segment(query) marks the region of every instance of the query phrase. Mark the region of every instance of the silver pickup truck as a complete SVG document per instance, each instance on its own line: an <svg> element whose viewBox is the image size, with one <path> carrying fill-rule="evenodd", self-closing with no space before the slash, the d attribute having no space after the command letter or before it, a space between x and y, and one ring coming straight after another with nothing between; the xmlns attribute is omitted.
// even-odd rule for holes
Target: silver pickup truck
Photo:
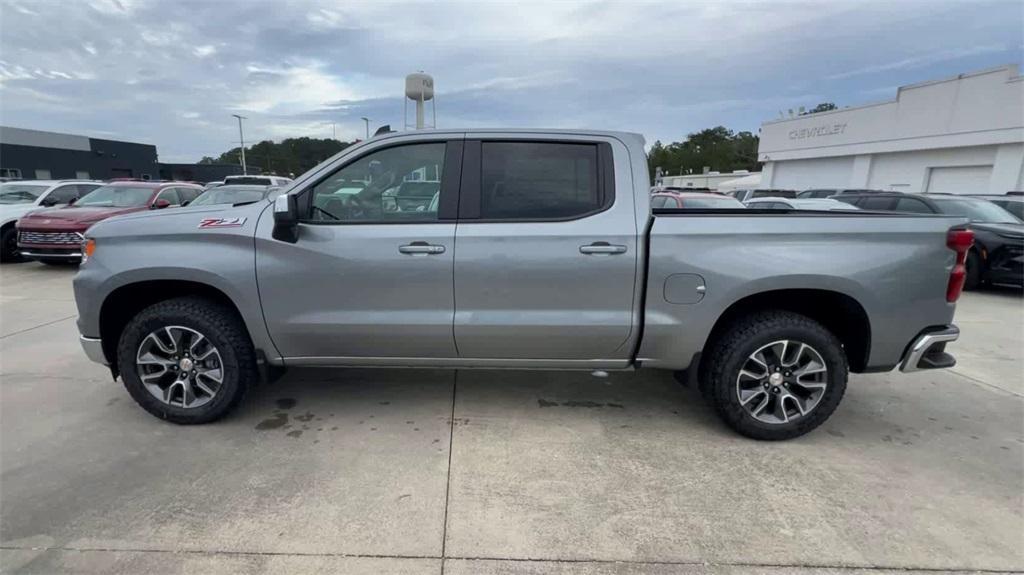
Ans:
<svg viewBox="0 0 1024 575"><path fill-rule="evenodd" d="M452 130L389 134L352 146L298 178L275 200L232 206L206 206L115 217L90 228L83 250L87 257L74 281L82 344L90 359L108 365L143 409L175 423L205 423L223 416L239 403L249 387L291 366L572 369L603 372L644 367L670 370L695 383L725 421L738 432L760 440L801 436L827 419L843 397L849 373L952 367L945 345L959 337L952 319L964 277L964 258L973 238L960 219L935 216L739 209L651 210L644 140L637 134L591 131Z"/></svg>

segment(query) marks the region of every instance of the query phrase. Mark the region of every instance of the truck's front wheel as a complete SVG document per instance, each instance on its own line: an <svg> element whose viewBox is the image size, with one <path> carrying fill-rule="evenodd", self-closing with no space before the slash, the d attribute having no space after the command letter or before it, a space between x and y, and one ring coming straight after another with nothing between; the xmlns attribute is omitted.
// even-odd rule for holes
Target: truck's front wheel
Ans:
<svg viewBox="0 0 1024 575"><path fill-rule="evenodd" d="M130 321L123 331L118 344L118 364L125 387L138 404L155 416L180 424L198 424L213 421L225 415L237 405L258 376L253 347L244 326L233 310L210 300L194 297L183 297L157 303L143 310Z"/></svg>
<svg viewBox="0 0 1024 575"><path fill-rule="evenodd" d="M780 311L758 313L736 322L718 341L711 350L705 385L712 403L723 420L739 433L752 438L766 440L790 439L809 432L825 421L837 407L845 391L848 374L847 360L841 344L835 336L817 322L796 313Z"/></svg>

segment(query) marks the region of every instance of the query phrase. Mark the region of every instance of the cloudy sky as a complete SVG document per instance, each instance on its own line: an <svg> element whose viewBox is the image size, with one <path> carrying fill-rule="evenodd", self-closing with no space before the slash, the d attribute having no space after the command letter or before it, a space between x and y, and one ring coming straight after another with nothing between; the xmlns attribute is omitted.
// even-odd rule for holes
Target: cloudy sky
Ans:
<svg viewBox="0 0 1024 575"><path fill-rule="evenodd" d="M735 2L441 2L402 4L379 1L312 1L0 0L0 124L157 144L161 161L193 161L228 150L238 139L234 113L247 115L246 140L301 136L330 137L334 121L339 140L363 135L362 115L399 129L403 121L403 77L422 69L436 78L438 127L496 126L591 127L642 132L650 142L680 140L689 132L716 125L751 131L783 110L828 101L850 106L894 97L897 86L1020 61L1024 52L1024 4L1018 0L996 1L938 0Z"/></svg>

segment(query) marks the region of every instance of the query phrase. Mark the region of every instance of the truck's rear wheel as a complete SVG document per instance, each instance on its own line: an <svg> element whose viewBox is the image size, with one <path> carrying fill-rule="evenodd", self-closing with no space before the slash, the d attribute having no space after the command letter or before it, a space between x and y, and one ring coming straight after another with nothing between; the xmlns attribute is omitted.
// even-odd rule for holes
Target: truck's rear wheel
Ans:
<svg viewBox="0 0 1024 575"><path fill-rule="evenodd" d="M155 416L180 424L198 424L213 421L227 414L241 401L249 387L258 377L253 347L244 326L233 311L212 301L194 297L184 297L161 302L146 308L129 321L120 338L118 346L118 364L125 387L138 404Z"/></svg>
<svg viewBox="0 0 1024 575"><path fill-rule="evenodd" d="M792 312L775 311L758 313L735 323L714 346L710 354L705 384L711 401L722 419L735 430L748 437L765 440L782 440L800 436L814 429L826 420L838 406L845 391L848 375L847 359L839 340L820 324L804 316Z"/></svg>

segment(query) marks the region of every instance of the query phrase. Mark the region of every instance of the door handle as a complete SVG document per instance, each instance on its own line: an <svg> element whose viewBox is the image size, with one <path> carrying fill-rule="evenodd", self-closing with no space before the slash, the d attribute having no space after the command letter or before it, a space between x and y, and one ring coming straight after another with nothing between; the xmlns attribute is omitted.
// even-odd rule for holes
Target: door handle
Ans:
<svg viewBox="0 0 1024 575"><path fill-rule="evenodd" d="M434 245L421 241L417 241L409 244L399 246L398 250L400 253L412 255L427 255L440 254L445 252L445 247L441 245Z"/></svg>
<svg viewBox="0 0 1024 575"><path fill-rule="evenodd" d="M627 247L623 245L612 245L606 242L595 242L588 245L580 246L579 251L583 254L603 254L608 255L621 254L627 252Z"/></svg>

